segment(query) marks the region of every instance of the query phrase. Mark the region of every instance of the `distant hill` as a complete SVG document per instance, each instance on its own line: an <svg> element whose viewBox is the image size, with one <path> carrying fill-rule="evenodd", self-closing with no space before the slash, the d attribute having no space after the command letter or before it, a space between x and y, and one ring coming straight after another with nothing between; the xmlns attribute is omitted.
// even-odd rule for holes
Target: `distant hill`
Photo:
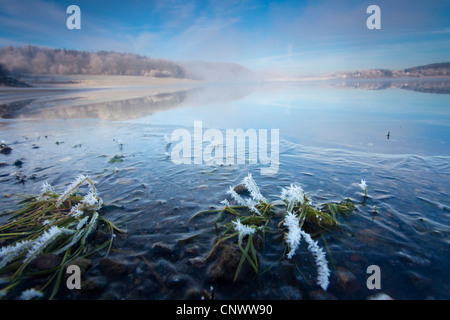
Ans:
<svg viewBox="0 0 450 320"><path fill-rule="evenodd" d="M450 77L450 62L446 62L444 63L438 63L398 70L378 69L360 70L348 72L338 72L326 76L330 78L343 79L385 79L408 78L415 78L438 77Z"/></svg>
<svg viewBox="0 0 450 320"><path fill-rule="evenodd" d="M430 76L434 77L443 76L450 76L450 62L447 62L443 63L438 63L415 67L405 69L399 72L399 75L403 75L402 74L406 75L410 77L426 77Z"/></svg>
<svg viewBox="0 0 450 320"><path fill-rule="evenodd" d="M4 64L10 72L26 74L43 75L133 75L155 77L166 77L216 81L243 80L253 79L255 75L249 70L240 65L228 63L186 62L176 62L168 60L157 59L135 54L102 51L98 52L93 52L59 49L54 49L27 45L22 47L6 46L0 49L0 64Z"/></svg>

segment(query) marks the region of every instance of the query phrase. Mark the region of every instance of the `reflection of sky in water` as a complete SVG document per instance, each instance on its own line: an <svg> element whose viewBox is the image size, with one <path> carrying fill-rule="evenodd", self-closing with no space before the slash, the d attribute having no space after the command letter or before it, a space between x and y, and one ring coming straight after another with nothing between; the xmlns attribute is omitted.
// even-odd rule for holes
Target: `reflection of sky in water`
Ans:
<svg viewBox="0 0 450 320"><path fill-rule="evenodd" d="M371 152L416 154L425 155L448 155L449 134L448 129L450 114L447 109L448 95L431 94L394 89L380 90L363 90L326 88L315 86L292 85L287 87L269 90L265 87L254 91L240 100L193 105L154 114L135 121L156 124L165 124L192 127L195 120L203 121L203 127L226 129L227 128L260 129L279 128L281 137L309 146L318 146L332 148L348 147ZM390 140L386 135L390 131Z"/></svg>
<svg viewBox="0 0 450 320"><path fill-rule="evenodd" d="M171 125L177 127L192 127L195 121L202 121L203 128L226 129L268 129L275 128L280 130L280 137L302 145L327 148L348 148L361 151L394 154L448 155L450 113L447 109L449 95L418 92L393 88L381 90L371 90L336 87L316 84L290 83L266 83L257 85L245 85L221 84L202 87L181 87L171 86L156 88L133 88L117 90L83 91L38 97L32 96L32 102L17 102L25 104L21 109L16 105L0 105L0 113L3 117L21 119L96 119L116 121L128 121L140 124L152 124ZM391 134L387 140L387 132Z"/></svg>

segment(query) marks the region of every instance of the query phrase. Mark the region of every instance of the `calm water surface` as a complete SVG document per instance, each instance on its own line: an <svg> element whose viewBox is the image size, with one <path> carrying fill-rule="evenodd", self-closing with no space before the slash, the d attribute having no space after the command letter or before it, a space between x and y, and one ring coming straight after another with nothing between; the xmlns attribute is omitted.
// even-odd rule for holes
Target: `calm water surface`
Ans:
<svg viewBox="0 0 450 320"><path fill-rule="evenodd" d="M0 121L1 137L14 151L8 155L0 155L0 204L3 210L15 207L15 193L38 194L43 181L47 181L61 191L80 173L94 177L105 204L103 215L128 232L115 238L116 250L110 256L127 263L127 277L104 280L99 289L82 295L65 292L63 298L185 299L201 297L201 291L213 287L218 299L307 299L319 297L314 262L303 243L295 257L300 273L291 261L281 258L284 247L281 237L273 237L260 252L261 271L272 267L258 276L250 272L235 283L216 278L213 271L216 262L195 263L195 259L207 255L215 240L214 215L188 221L190 217L201 210L219 208L229 186L236 186L250 171L266 199L276 200L282 188L294 183L300 184L315 205L350 198L358 207L353 214L339 219L341 227L316 239L326 251L332 275L326 298L363 299L381 291L396 299L450 299L449 268L449 222L450 126L449 95L417 92L399 89L371 90L343 88L314 84L288 84L272 83L250 85L218 85L175 90L157 94L148 88L124 100L121 92L104 90L98 93L100 99L82 91L32 99L5 110ZM204 129L279 129L279 169L275 176L260 175L261 164L174 164L169 153L176 143L168 144L166 140L177 128L193 132L194 121L201 121ZM366 268L377 264L381 271L381 290L368 290ZM361 179L367 180L369 195L367 200L358 185ZM338 270L351 273L351 282L343 285ZM103 278L95 266L86 277ZM108 161L116 155L123 155L123 162L114 163ZM13 165L18 158L23 162L21 167ZM14 174L26 176L20 183ZM142 257L151 263L151 268Z"/></svg>

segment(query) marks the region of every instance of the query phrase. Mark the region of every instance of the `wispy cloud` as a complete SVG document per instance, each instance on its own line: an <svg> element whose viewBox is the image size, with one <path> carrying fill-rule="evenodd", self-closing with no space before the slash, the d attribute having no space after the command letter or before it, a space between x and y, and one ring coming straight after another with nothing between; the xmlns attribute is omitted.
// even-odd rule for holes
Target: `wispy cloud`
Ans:
<svg viewBox="0 0 450 320"><path fill-rule="evenodd" d="M282 1L232 0L216 1L212 0L116 1L101 2L84 0L76 0L82 11L82 30L70 31L66 28L66 2L51 0L24 0L18 1L0 0L0 37L3 45L29 44L94 51L107 50L136 53L153 57L181 60L207 60L235 62L260 69L281 69L292 72L300 72L314 68L329 68L338 69L364 66L371 67L376 63L387 66L402 62L407 63L448 57L444 52L450 41L450 5L444 1L430 0L426 2L400 0L394 1L376 0L382 11L382 29L375 32L369 31L364 24L367 18L366 8L373 1L291 0ZM433 48L425 49L432 42Z"/></svg>
<svg viewBox="0 0 450 320"><path fill-rule="evenodd" d="M0 0L1 13L0 16L0 25L3 29L2 33L15 35L18 38L22 38L37 39L51 35L54 35L60 24L62 29L65 24L66 19L65 14L65 8L56 4L46 2L41 0L31 1L14 1Z"/></svg>

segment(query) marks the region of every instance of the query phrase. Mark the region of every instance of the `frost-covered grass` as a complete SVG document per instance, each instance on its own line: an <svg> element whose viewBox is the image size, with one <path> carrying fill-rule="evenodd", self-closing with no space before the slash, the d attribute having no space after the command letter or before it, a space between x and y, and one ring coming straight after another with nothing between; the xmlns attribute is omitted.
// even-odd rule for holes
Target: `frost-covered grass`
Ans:
<svg viewBox="0 0 450 320"><path fill-rule="evenodd" d="M25 280L37 274L41 276L48 273L50 279L40 288L38 294L34 288L29 288L24 291L21 298L39 298L46 297L53 298L58 291L65 266L78 256L86 256L107 247L107 255L111 247L115 230L120 231L114 225L99 214L103 201L99 196L92 180L88 176L80 175L59 195L51 185L46 182L42 185L41 195L35 196L29 196L22 201L23 208L6 213L9 217L8 223L0 227L0 238L2 245L0 252L0 298L13 298L18 293L13 289L19 286ZM29 265L33 260L43 254L53 254L61 257L61 262L57 268L35 272ZM110 235L109 240L96 246L90 246L88 239L100 224L108 230ZM83 184L87 184L89 190L83 197L78 194L80 188ZM53 284L53 289L48 288Z"/></svg>
<svg viewBox="0 0 450 320"><path fill-rule="evenodd" d="M338 227L338 215L351 213L355 208L354 204L348 199L339 203L325 203L318 209L314 207L311 201L306 195L301 187L295 184L282 188L279 199L269 202L261 193L250 172L242 181L242 184L248 192L248 198L238 192L232 186L226 193L232 198L221 201L223 208L216 210L210 210L197 213L191 219L203 214L212 213L219 213L214 226L219 230L217 223L222 220L226 213L232 216L223 226L223 236L217 241L206 258L208 259L221 242L237 237L242 256L234 276L235 281L238 277L243 264L246 260L257 274L260 270L258 259L258 254L253 242L254 237L259 233L265 240L267 233L282 233L286 249L283 254L287 260L293 260L296 253L301 248L302 238L306 242L308 251L314 256L317 272L317 278L316 283L324 290L328 289L330 272L325 253L317 241L313 241L313 236ZM271 220L280 219L280 212L283 212L277 230L271 230L268 226ZM231 205L229 201L233 201L237 205ZM244 245L244 238L248 239Z"/></svg>

